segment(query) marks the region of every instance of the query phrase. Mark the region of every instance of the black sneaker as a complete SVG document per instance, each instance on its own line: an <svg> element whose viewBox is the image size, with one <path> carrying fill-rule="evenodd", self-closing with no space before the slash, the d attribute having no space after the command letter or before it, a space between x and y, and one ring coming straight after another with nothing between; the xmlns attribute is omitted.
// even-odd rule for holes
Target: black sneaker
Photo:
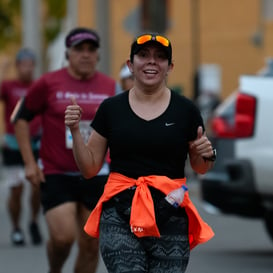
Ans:
<svg viewBox="0 0 273 273"><path fill-rule="evenodd" d="M34 222L32 222L29 227L30 237L31 235L32 244L37 245L41 244L42 243L42 239L40 231L38 225Z"/></svg>
<svg viewBox="0 0 273 273"><path fill-rule="evenodd" d="M23 232L19 229L17 229L13 231L11 235L11 240L13 245L17 246L21 246L25 245L25 241Z"/></svg>

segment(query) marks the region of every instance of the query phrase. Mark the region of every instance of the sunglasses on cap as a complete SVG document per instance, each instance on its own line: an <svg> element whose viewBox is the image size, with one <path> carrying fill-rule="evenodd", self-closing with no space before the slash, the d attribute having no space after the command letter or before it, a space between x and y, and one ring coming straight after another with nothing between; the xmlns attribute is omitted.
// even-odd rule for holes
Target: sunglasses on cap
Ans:
<svg viewBox="0 0 273 273"><path fill-rule="evenodd" d="M166 38L160 35L156 35L146 34L141 36L140 36L136 39L136 43L139 45L141 45L147 42L152 41L156 41L158 42L165 47L169 47L170 43L170 41Z"/></svg>

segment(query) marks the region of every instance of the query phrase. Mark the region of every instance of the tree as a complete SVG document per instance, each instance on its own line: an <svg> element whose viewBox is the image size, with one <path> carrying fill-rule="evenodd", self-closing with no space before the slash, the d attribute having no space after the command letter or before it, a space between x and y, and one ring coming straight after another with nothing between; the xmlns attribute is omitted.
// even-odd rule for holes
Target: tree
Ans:
<svg viewBox="0 0 273 273"><path fill-rule="evenodd" d="M4 49L11 44L16 44L21 43L22 38L21 15L21 0L1 0L0 3L0 49ZM66 0L43 0L43 7L46 11L45 14L45 18L40 19L45 21L42 22L43 29L44 41L46 45L52 41L56 36L59 32L61 27L62 21L66 14Z"/></svg>
<svg viewBox="0 0 273 273"><path fill-rule="evenodd" d="M21 36L21 32L20 23L18 19L20 17L20 13L21 7L20 0L3 0L1 1L0 2L0 47L1 49L5 48L8 44L12 42L15 43L20 41Z"/></svg>
<svg viewBox="0 0 273 273"><path fill-rule="evenodd" d="M145 31L152 31L161 33L165 33L167 29L167 22L168 18L167 17L168 13L167 11L168 5L167 0L142 0L142 30Z"/></svg>
<svg viewBox="0 0 273 273"><path fill-rule="evenodd" d="M67 5L67 0L57 0L59 1L53 0L43 0L45 5L46 5L47 11L44 27L44 39L46 44L50 43L58 34L60 32L63 20L66 15Z"/></svg>

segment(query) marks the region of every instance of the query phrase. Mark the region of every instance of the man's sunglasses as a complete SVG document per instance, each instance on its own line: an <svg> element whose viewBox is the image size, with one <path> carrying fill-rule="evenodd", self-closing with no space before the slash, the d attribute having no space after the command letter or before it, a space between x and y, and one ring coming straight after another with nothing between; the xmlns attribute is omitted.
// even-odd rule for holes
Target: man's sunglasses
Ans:
<svg viewBox="0 0 273 273"><path fill-rule="evenodd" d="M156 41L160 43L162 45L166 47L168 47L170 43L168 39L162 36L158 35L154 36L149 34L144 34L146 35L139 36L136 40L137 44L139 44L140 45L150 41Z"/></svg>

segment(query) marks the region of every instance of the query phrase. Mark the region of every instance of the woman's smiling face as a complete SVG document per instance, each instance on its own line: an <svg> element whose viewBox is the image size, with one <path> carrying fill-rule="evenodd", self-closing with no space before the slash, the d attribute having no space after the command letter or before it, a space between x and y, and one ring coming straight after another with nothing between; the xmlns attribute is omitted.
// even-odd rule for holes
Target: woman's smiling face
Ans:
<svg viewBox="0 0 273 273"><path fill-rule="evenodd" d="M153 86L160 85L164 82L169 71L172 69L173 65L168 63L168 57L165 51L161 46L156 43L148 43L134 55L133 63L130 64L130 67L134 75L136 81L142 84L149 86Z"/></svg>

